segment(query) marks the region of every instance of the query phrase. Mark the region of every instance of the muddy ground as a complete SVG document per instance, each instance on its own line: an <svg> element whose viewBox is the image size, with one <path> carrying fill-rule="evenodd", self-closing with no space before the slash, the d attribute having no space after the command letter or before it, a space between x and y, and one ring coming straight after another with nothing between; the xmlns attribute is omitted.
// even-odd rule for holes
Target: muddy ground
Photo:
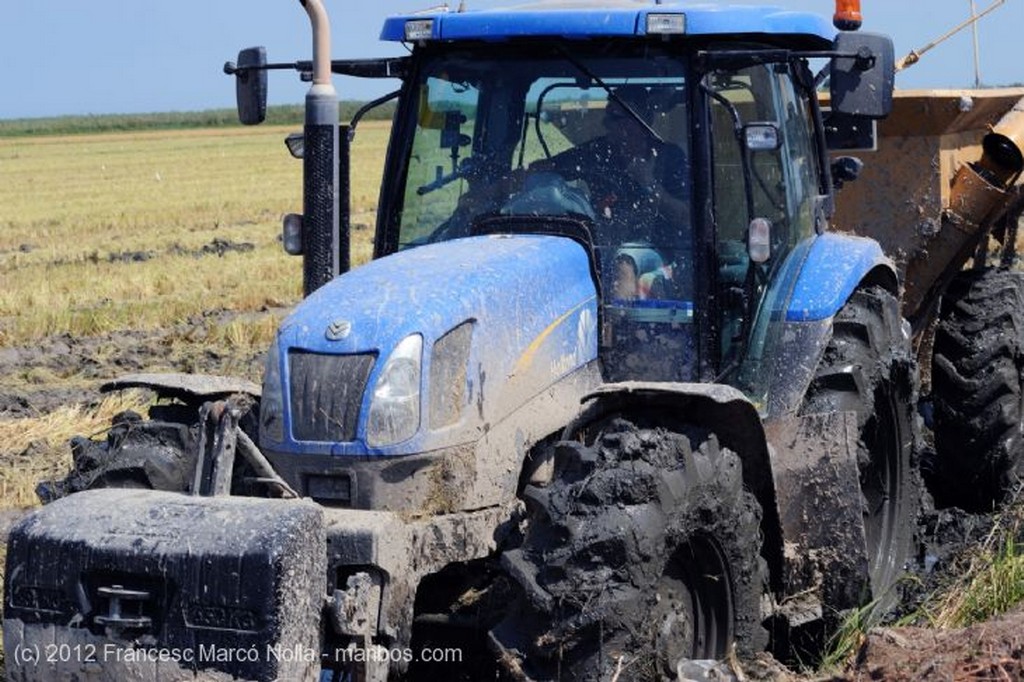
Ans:
<svg viewBox="0 0 1024 682"><path fill-rule="evenodd" d="M837 679L906 681L929 680L1024 680L1024 609L1018 608L1012 612L984 623L961 629L946 631L921 628L877 628L870 633L849 673Z"/></svg>
<svg viewBox="0 0 1024 682"><path fill-rule="evenodd" d="M883 625L870 630L844 674L826 679L845 680L1024 680L1024 603L1006 614L966 628L943 630L927 627L897 627ZM977 549L989 536L999 519L993 514L968 514L955 508L925 513L921 526L921 552L911 578L905 581L902 600L896 611L888 616L888 621L895 622L918 613L928 598L953 583L977 554ZM1010 504L1016 511L1003 517L1003 523L1020 514L1021 495Z"/></svg>
<svg viewBox="0 0 1024 682"><path fill-rule="evenodd" d="M30 417L47 413L61 406L78 403L88 406L96 405L101 397L98 388L104 382L121 375L143 371L184 372L239 376L258 381L262 366L262 350L241 353L202 343L213 329L237 317L236 313L214 311L185 321L170 329L147 331L119 331L93 337L78 337L67 334L50 337L31 346L0 348L0 377L7 378L0 382L0 419Z"/></svg>
<svg viewBox="0 0 1024 682"><path fill-rule="evenodd" d="M216 312L183 322L174 329L152 332L123 331L92 338L54 336L30 347L0 348L0 390L0 420L41 415L68 404L94 405L99 401L98 385L121 374L144 371L174 371L230 374L258 380L262 359L260 351L241 353L221 352L201 343L214 327L232 318L232 313ZM940 631L922 627L881 627L873 629L859 648L856 659L840 674L795 674L770 659L748 671L747 678L798 680L1024 680L1024 604L1008 614L962 630ZM971 549L990 532L994 517L990 515L970 515L954 510L928 513L921 527L921 562L899 609L889 620L914 612L931 592L954 579L958 571L971 556ZM6 467L28 453L4 452L0 443L0 460ZM0 514L0 536L5 536L17 513Z"/></svg>

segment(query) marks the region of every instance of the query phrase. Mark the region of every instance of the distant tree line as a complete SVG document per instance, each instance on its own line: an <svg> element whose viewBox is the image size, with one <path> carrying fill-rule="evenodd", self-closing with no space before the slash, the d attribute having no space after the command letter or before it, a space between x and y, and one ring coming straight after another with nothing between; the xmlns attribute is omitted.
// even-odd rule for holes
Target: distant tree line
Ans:
<svg viewBox="0 0 1024 682"><path fill-rule="evenodd" d="M215 109L195 112L179 112L69 116L0 120L0 137L13 137L33 135L57 135L154 130L222 127L240 126L235 109ZM305 117L302 105L277 105L268 107L266 121L269 125L294 125L301 128ZM363 120L391 120L394 110L394 102L389 102L368 112ZM357 101L342 101L340 105L340 120L346 123L365 102Z"/></svg>

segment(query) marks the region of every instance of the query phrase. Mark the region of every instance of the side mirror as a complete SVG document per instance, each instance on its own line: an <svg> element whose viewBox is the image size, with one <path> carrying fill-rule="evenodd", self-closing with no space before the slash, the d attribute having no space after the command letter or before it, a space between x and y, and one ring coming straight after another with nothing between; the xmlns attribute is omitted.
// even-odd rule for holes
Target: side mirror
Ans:
<svg viewBox="0 0 1024 682"><path fill-rule="evenodd" d="M251 47L239 52L235 74L236 80L236 97L238 114L240 122L245 125L254 125L263 122L266 116L267 98L267 72L262 68L267 64L265 47Z"/></svg>
<svg viewBox="0 0 1024 682"><path fill-rule="evenodd" d="M835 42L835 52L854 55L850 57L837 57L832 60L830 81L831 93L831 107L835 112L873 119L883 118L891 112L892 106L895 71L895 60L893 43L889 37L877 34L858 32L839 32Z"/></svg>
<svg viewBox="0 0 1024 682"><path fill-rule="evenodd" d="M877 151L877 124L876 120L839 113L823 108L824 129L827 149L834 151Z"/></svg>

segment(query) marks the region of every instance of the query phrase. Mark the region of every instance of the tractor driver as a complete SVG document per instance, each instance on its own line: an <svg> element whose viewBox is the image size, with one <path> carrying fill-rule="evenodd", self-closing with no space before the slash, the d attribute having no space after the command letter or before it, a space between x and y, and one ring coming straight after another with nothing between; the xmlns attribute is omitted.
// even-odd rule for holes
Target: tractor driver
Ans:
<svg viewBox="0 0 1024 682"><path fill-rule="evenodd" d="M674 266L686 248L689 237L689 211L685 188L686 165L685 153L679 146L663 141L650 129L658 113L652 92L642 85L625 85L617 88L609 99L603 117L604 134L548 159L542 159L531 164L530 171L554 171L567 180L580 180L585 183L596 215L593 226L596 245L615 248L611 290L614 299L623 300L667 297L671 287Z"/></svg>
<svg viewBox="0 0 1024 682"><path fill-rule="evenodd" d="M517 169L495 182L466 194L460 201L460 210L467 215L476 215L504 205L514 212L578 212L570 202L556 201L553 207L539 208L537 203L517 203L515 196L531 187L528 178L554 174L566 181L579 181L585 185L591 206L593 238L596 246L631 252L640 247L654 253L662 252L666 263L677 263L679 250L688 250L690 236L686 178L686 155L680 146L661 140L651 128L659 111L649 88L641 85L623 85L615 89L609 98L602 119L604 133L556 155L531 162L528 169ZM646 297L641 281L652 272L642 268L636 274L635 292L622 285L627 278L617 276L616 298L628 299L653 297L666 287L653 287ZM660 265L653 274L661 281L671 281L672 266Z"/></svg>
<svg viewBox="0 0 1024 682"><path fill-rule="evenodd" d="M550 158L532 162L529 171L554 171L567 180L581 180L586 183L597 218L595 240L602 245L643 242L654 245L679 244L689 212L685 196L685 154L679 146L660 140L650 127L658 113L650 91L642 85L624 85L615 89L606 106L603 119L604 134Z"/></svg>

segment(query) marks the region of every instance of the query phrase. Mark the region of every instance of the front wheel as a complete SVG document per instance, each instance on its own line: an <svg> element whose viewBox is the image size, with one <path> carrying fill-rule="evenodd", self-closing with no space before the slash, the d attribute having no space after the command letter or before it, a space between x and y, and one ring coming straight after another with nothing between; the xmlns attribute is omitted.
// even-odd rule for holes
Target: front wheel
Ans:
<svg viewBox="0 0 1024 682"><path fill-rule="evenodd" d="M174 421L146 420L131 411L115 415L105 439L97 440L77 436L71 440L72 468L62 480L40 482L36 491L44 504L79 491L101 488L138 488L178 492L187 492L191 487L196 458L195 431L190 424Z"/></svg>
<svg viewBox="0 0 1024 682"><path fill-rule="evenodd" d="M681 659L723 659L735 649L743 656L763 649L767 638L761 623L761 599L765 589L765 565L759 553L761 509L753 496L743 488L741 462L737 454L721 446L713 433L691 428L676 430L658 426L655 419L622 415L600 421L580 440L556 445L554 481L546 488L528 487L525 493L531 513L522 547L503 556L504 565L523 590L522 605L493 632L507 664L538 680L644 680L674 677Z"/></svg>

